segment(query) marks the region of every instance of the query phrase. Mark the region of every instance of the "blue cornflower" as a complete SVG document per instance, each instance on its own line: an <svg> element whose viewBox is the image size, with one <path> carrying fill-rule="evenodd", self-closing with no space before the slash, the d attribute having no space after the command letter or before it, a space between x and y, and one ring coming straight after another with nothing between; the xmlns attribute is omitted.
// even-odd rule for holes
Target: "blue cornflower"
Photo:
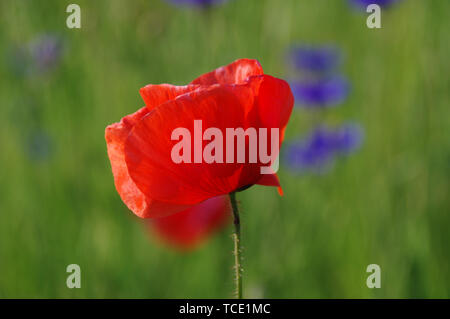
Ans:
<svg viewBox="0 0 450 319"><path fill-rule="evenodd" d="M203 7L208 7L225 1L227 0L168 0L171 2L177 5L189 5Z"/></svg>
<svg viewBox="0 0 450 319"><path fill-rule="evenodd" d="M360 125L347 123L341 126L341 127L334 131L335 150L339 153L345 155L349 154L353 152L358 149L361 145L363 140L363 131Z"/></svg>
<svg viewBox="0 0 450 319"><path fill-rule="evenodd" d="M290 57L294 66L300 70L322 73L331 71L337 67L341 60L341 56L339 51L335 47L331 46L316 46L318 47L304 45L295 47L291 50Z"/></svg>
<svg viewBox="0 0 450 319"><path fill-rule="evenodd" d="M290 84L296 103L300 106L307 108L317 108L333 106L342 103L348 95L350 87L349 82L344 77L338 76L329 77L312 79L291 80Z"/></svg>
<svg viewBox="0 0 450 319"><path fill-rule="evenodd" d="M62 53L62 42L58 37L51 35L46 34L38 37L33 40L29 45L30 54L34 68L39 72L43 72L47 71L57 65L60 60Z"/></svg>
<svg viewBox="0 0 450 319"><path fill-rule="evenodd" d="M61 60L63 48L61 38L47 34L38 36L26 44L14 47L10 49L8 64L11 70L18 75L23 76L31 76L44 73L54 68Z"/></svg>
<svg viewBox="0 0 450 319"><path fill-rule="evenodd" d="M380 6L381 7L388 7L398 1L399 0L349 0L352 4L363 9L367 8L368 5L372 4L376 4Z"/></svg>
<svg viewBox="0 0 450 319"><path fill-rule="evenodd" d="M363 136L362 130L358 125L352 124L345 124L338 128L333 129L322 126L317 127L304 138L300 140L287 145L285 153L287 166L296 171L304 171L321 172L325 171L333 164L334 160L337 155L347 155L353 152L359 148L361 144Z"/></svg>
<svg viewBox="0 0 450 319"><path fill-rule="evenodd" d="M36 161L37 162L47 160L51 155L53 147L51 136L45 132L40 130L38 130L33 132L28 136L26 146L26 152L30 160Z"/></svg>

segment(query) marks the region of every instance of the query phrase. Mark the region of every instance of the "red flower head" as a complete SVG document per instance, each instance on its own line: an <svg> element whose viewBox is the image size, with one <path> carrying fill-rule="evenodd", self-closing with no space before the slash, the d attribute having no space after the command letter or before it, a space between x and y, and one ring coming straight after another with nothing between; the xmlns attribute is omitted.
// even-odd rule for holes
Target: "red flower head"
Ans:
<svg viewBox="0 0 450 319"><path fill-rule="evenodd" d="M173 150L179 141L174 139L174 133L179 127L193 133L189 138L193 149L207 150L208 138L200 130L200 144L196 131L196 122L201 121L201 130L205 131L209 128L216 128L224 134L227 128L257 129L266 128L269 132L266 141L258 141L259 149L264 142L267 150L271 150L271 128L279 129L279 146L283 140L284 132L293 107L293 98L289 85L284 81L265 74L257 60L242 59L201 76L185 86L177 86L166 84L145 86L140 91L146 106L106 128L106 140L117 191L128 208L141 218L162 217L181 212L208 199L227 194L256 184L280 187L276 174L261 174L261 167L268 165L263 160L249 161L249 152L245 152L245 160L207 162L190 155L184 148L181 156L188 161L178 162L173 161ZM250 139L248 135L245 140L245 149L250 147ZM233 158L236 159L238 151L235 146ZM188 211L194 214L195 208ZM209 140L215 140L210 135ZM226 140L222 146L230 141Z"/></svg>

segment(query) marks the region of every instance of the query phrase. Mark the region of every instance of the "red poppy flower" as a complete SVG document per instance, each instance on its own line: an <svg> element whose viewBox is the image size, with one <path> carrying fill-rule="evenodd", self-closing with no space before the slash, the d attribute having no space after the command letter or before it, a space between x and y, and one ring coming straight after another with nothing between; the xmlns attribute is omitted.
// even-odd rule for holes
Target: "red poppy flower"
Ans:
<svg viewBox="0 0 450 319"><path fill-rule="evenodd" d="M280 131L279 146L283 140L284 132L293 107L293 97L288 84L282 80L265 74L257 60L242 59L201 76L185 86L177 86L166 84L145 86L140 91L146 106L134 113L125 117L120 122L107 126L105 135L117 191L126 205L140 218L161 217L191 209L179 214L194 215L196 210L191 207L212 198L230 193L256 184L281 187L275 174L261 174L260 168L265 165L260 161L253 163L175 163L171 157L172 148L178 142L171 139L172 132L177 128L182 127L193 131L194 120L202 120L203 128L214 127L224 131L228 128L278 128ZM182 217L171 225L182 221Z"/></svg>

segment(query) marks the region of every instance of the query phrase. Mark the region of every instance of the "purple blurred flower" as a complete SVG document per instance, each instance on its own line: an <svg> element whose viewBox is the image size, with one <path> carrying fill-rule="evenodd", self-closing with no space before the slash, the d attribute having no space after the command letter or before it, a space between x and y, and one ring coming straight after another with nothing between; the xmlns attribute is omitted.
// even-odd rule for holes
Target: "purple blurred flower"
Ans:
<svg viewBox="0 0 450 319"><path fill-rule="evenodd" d="M302 171L323 172L333 165L334 160L337 155L349 155L360 147L363 139L363 132L360 126L353 124L345 124L340 127L333 129L322 126L316 127L307 137L296 142L288 144L284 153L288 167L296 171Z"/></svg>
<svg viewBox="0 0 450 319"><path fill-rule="evenodd" d="M49 70L59 63L62 53L62 45L61 41L58 37L51 35L42 35L33 40L29 45L30 52L31 58L35 68L39 72L44 72Z"/></svg>
<svg viewBox="0 0 450 319"><path fill-rule="evenodd" d="M51 155L53 147L52 146L52 141L51 137L45 131L38 130L29 135L27 139L26 150L27 156L28 154L29 159L37 162L47 160Z"/></svg>
<svg viewBox="0 0 450 319"><path fill-rule="evenodd" d="M342 103L348 95L350 87L349 83L345 78L337 76L332 77L308 80L295 80L290 82L291 89L295 98L295 102L301 106L308 108L318 108L336 105Z"/></svg>
<svg viewBox="0 0 450 319"><path fill-rule="evenodd" d="M351 153L358 149L361 145L363 140L363 130L361 126L357 124L348 123L343 125L334 132L334 136L336 151L341 154L346 155Z"/></svg>
<svg viewBox="0 0 450 319"><path fill-rule="evenodd" d="M320 73L332 71L340 62L341 58L339 51L335 47L329 46L298 46L293 48L291 52L290 57L294 66L299 69L314 72L320 72Z"/></svg>
<svg viewBox="0 0 450 319"><path fill-rule="evenodd" d="M349 0L352 4L360 8L365 9L366 9L368 5L372 4L376 4L380 6L381 7L388 7L398 1L399 0Z"/></svg>
<svg viewBox="0 0 450 319"><path fill-rule="evenodd" d="M42 74L54 68L60 61L62 56L63 50L62 42L60 38L49 34L36 36L33 40L25 44L13 47L9 50L8 59L8 65L12 72L20 76L30 76Z"/></svg>
<svg viewBox="0 0 450 319"><path fill-rule="evenodd" d="M202 7L209 7L213 5L221 3L227 0L170 0L168 1L177 5L188 5Z"/></svg>

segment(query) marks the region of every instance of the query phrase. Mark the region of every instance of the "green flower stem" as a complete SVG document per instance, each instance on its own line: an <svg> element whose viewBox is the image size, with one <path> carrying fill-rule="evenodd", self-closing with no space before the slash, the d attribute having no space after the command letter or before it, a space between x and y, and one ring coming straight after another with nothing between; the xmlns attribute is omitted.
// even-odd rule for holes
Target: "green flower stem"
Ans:
<svg viewBox="0 0 450 319"><path fill-rule="evenodd" d="M235 275L236 295L238 299L242 299L242 277L241 254L241 248L240 243L241 239L240 226L240 220L238 207L235 195L235 192L229 194L233 212L234 220L234 232L233 237L234 243L235 271Z"/></svg>

